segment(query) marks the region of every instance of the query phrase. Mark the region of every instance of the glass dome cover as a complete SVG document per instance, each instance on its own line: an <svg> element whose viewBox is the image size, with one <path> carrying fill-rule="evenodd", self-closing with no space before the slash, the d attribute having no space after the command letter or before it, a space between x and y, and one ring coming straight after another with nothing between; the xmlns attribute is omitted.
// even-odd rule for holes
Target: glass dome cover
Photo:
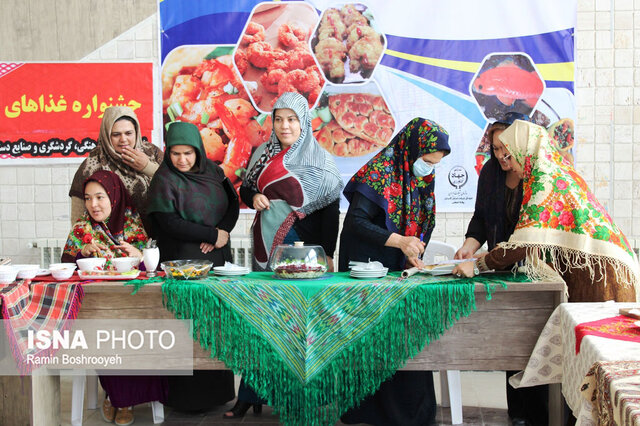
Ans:
<svg viewBox="0 0 640 426"><path fill-rule="evenodd" d="M318 245L304 245L304 242L297 241L292 245L286 244L278 245L272 254L268 265L278 278L293 279L303 279L316 278L324 275L328 268L327 258L324 249Z"/></svg>

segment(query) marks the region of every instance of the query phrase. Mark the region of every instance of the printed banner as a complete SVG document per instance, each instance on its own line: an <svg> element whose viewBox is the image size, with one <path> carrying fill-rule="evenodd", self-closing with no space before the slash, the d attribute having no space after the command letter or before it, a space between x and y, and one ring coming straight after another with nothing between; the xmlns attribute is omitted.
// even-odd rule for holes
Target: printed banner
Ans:
<svg viewBox="0 0 640 426"><path fill-rule="evenodd" d="M150 138L153 125L153 69L151 63L0 63L0 165L41 164L56 162L68 162L70 158L84 157L95 147L104 110L109 106L120 105L131 107L138 116L143 137Z"/></svg>
<svg viewBox="0 0 640 426"><path fill-rule="evenodd" d="M434 0L375 0L353 3L336 3L322 0L261 2L253 0L226 2L163 0L159 2L164 124L184 120L200 126L208 157L220 163L227 176L239 186L252 151L269 137L271 130L270 112L274 101L284 91L297 91L307 98L312 109L314 135L322 146L334 156L345 182L415 116L431 119L448 130L452 151L436 169L436 198L438 210L452 212L473 211L479 171L490 155L490 143L484 135L489 124L512 112L522 113L559 134L561 148L572 156L575 112L574 85L574 31L576 19L576 0L558 3L550 0L508 3L500 0L438 2ZM562 124L551 127L563 118Z"/></svg>

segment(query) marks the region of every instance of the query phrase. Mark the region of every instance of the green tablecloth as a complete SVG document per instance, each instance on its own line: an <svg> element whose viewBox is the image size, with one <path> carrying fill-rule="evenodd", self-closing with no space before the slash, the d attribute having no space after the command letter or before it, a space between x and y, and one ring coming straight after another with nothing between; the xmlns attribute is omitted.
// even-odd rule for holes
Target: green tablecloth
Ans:
<svg viewBox="0 0 640 426"><path fill-rule="evenodd" d="M240 277L212 277L197 281L166 280L162 287L165 306L179 318L193 318L194 336L204 348L238 374L263 398L279 412L282 423L303 425L334 424L343 413L373 392L399 368L463 316L475 309L474 283L485 282L490 297L491 289L505 280L522 281L522 277L503 276L496 278L482 276L471 279L417 275L408 279L400 279L398 273L376 280L353 279L346 273L334 273L326 278L311 280L278 280L270 273L253 273Z"/></svg>

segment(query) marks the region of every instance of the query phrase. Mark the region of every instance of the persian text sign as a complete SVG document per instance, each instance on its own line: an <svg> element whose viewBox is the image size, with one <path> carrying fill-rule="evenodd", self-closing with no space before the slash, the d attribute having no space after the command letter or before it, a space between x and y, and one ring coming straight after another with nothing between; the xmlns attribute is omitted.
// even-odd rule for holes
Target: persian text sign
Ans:
<svg viewBox="0 0 640 426"><path fill-rule="evenodd" d="M0 63L0 164L25 164L24 159L40 164L47 159L59 159L84 157L95 147L104 110L108 107L117 105L130 107L135 111L140 122L142 136L150 137L153 124L153 84L151 63Z"/></svg>

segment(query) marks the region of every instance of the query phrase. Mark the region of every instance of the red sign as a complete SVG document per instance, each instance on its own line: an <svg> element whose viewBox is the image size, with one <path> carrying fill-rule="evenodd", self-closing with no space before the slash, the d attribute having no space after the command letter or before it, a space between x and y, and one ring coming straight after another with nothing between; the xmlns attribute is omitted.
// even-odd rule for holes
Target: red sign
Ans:
<svg viewBox="0 0 640 426"><path fill-rule="evenodd" d="M110 106L128 106L135 111L140 123L142 137L150 138L153 125L153 83L151 63L0 63L0 165L10 159L61 158L84 157L95 147L104 110Z"/></svg>

